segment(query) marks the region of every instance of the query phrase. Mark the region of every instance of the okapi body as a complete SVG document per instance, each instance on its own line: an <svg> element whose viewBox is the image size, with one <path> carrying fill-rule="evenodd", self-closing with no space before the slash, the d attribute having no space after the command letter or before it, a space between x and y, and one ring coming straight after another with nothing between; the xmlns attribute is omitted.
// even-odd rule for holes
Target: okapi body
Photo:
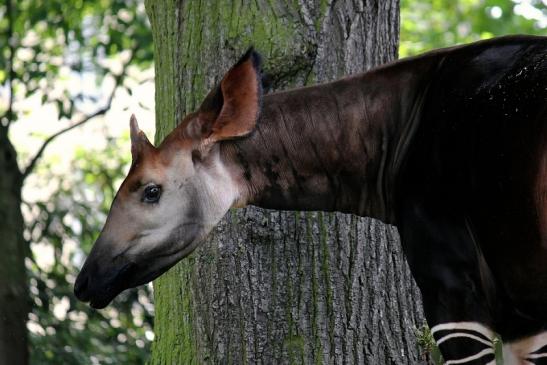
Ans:
<svg viewBox="0 0 547 365"><path fill-rule="evenodd" d="M330 83L270 94L262 96L259 55L250 50L224 77L219 86L209 94L198 111L187 116L158 148L152 146L131 118L133 164L114 201L105 226L75 284L75 295L98 308L105 307L120 291L152 280L191 252L230 208L251 205L274 209L338 211L377 218L397 226L412 273L422 293L426 317L447 364L495 364L493 340L496 332L504 340L504 359L506 364L547 364L547 37L510 36L432 52Z"/></svg>

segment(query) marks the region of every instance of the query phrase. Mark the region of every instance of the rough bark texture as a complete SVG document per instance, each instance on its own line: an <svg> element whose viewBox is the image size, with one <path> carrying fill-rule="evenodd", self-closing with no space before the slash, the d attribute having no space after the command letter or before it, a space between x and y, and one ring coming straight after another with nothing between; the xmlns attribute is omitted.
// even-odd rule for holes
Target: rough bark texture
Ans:
<svg viewBox="0 0 547 365"><path fill-rule="evenodd" d="M254 208L231 211L206 242L192 255L155 282L156 335L150 364L230 363L320 363L415 364L422 361L414 331L424 323L419 294L403 257L396 230L377 221L336 213L273 212ZM215 1L149 0L146 4L155 40L157 141L161 140L185 114L195 110L205 94L249 45L254 45L265 57L265 70L270 73L274 89L327 81L390 61L396 57L399 25L398 0L340 1Z"/></svg>
<svg viewBox="0 0 547 365"><path fill-rule="evenodd" d="M21 201L21 189L22 179L16 160L16 153L8 139L4 128L0 127L0 170L2 174L0 181L0 312L0 365L18 364L23 365L28 363L28 357L26 327L26 322L28 310L27 301L27 286L24 262L25 254L25 243L23 239L23 221L20 207Z"/></svg>

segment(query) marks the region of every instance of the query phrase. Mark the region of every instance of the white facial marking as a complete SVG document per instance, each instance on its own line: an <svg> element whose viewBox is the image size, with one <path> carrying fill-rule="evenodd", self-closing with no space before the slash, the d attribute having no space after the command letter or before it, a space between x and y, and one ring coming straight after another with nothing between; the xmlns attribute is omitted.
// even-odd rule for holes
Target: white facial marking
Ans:
<svg viewBox="0 0 547 365"><path fill-rule="evenodd" d="M536 352L547 346L547 331L536 335L516 341L510 343L504 344L503 349L504 363L510 365L525 365L532 364L534 363L526 359L532 360L547 357L547 350L544 352Z"/></svg>

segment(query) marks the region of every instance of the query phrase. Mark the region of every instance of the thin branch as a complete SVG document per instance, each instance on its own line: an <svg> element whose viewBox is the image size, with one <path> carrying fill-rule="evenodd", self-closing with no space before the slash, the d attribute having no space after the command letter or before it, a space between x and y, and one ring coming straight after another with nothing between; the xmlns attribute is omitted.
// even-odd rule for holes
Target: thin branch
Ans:
<svg viewBox="0 0 547 365"><path fill-rule="evenodd" d="M67 132L84 124L90 120L98 116L103 115L110 109L111 105L111 99L109 99L109 102L102 108L91 114L86 116L82 119L76 123L59 131L52 135L47 138L43 143L40 148L31 160L28 165L25 169L23 173L23 180L31 173L39 159L41 158L47 146L55 139L61 135ZM111 95L115 94L113 92ZM116 87L113 91L115 91Z"/></svg>
<svg viewBox="0 0 547 365"><path fill-rule="evenodd" d="M127 69L133 59L135 54L134 48L127 62L124 63L121 73L115 76L115 83L105 106L99 109L93 113L83 117L81 120L57 132L45 139L43 143L37 152L32 158L22 174L23 182L33 170L43 154L47 146L58 137L71 130L81 126L91 120L98 116L106 114L111 108L113 99L118 88L123 82L127 74Z"/></svg>

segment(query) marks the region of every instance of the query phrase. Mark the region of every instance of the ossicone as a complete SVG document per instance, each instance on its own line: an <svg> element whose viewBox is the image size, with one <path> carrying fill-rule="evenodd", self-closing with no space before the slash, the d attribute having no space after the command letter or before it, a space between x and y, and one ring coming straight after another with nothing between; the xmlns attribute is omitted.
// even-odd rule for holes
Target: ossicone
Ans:
<svg viewBox="0 0 547 365"><path fill-rule="evenodd" d="M143 131L139 127L137 120L134 114L132 114L130 120L130 126L131 148L132 158L134 163L143 155L148 152L154 149L154 146L150 142Z"/></svg>

